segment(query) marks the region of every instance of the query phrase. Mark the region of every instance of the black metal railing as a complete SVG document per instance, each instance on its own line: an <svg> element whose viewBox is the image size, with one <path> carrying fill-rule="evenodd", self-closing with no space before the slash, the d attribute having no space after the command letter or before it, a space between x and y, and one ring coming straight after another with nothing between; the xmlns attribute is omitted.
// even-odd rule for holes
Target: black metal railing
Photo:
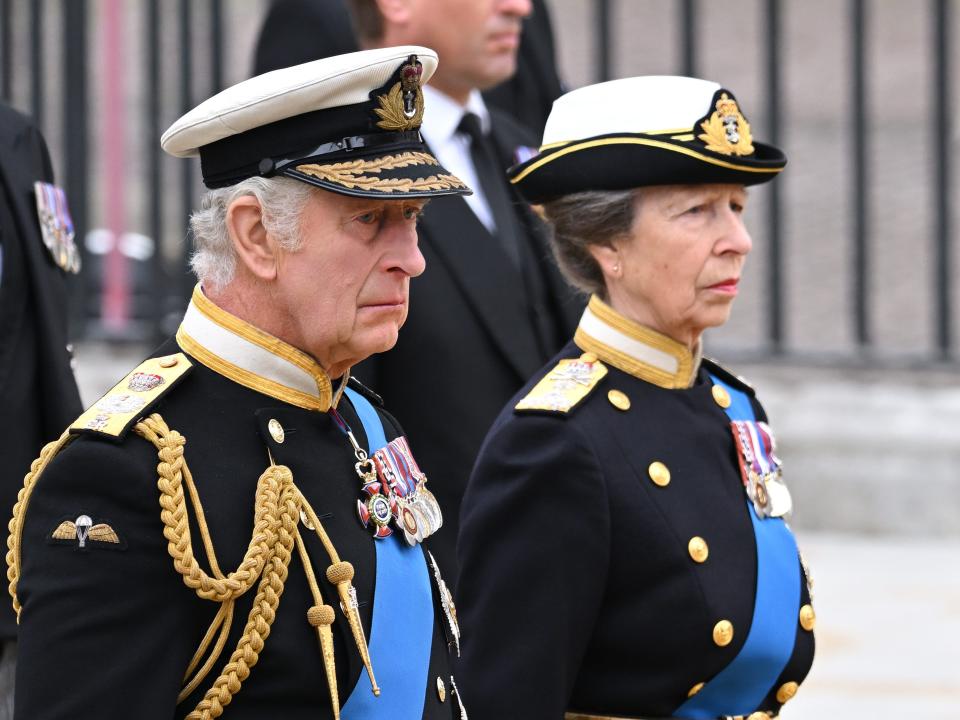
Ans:
<svg viewBox="0 0 960 720"><path fill-rule="evenodd" d="M160 132L183 111L221 87L244 77L250 66L232 67L227 60L233 34L225 30L231 21L256 22L267 4L248 0L149 0L133 5L116 0L125 12L135 12L143 30L131 52L128 76L142 81L143 124L137 131L146 164L129 167L129 188L144 193L137 218L129 222L155 241L156 250L137 277L149 299L145 315L130 325L126 337L155 340L166 334L186 302L192 282L187 271L189 241L185 219L198 200L200 186L195 162L167 163L157 145ZM92 12L102 12L110 0L0 0L0 92L5 100L34 116L58 151L54 157L60 181L66 188L79 239L90 229L96 182L91 161L92 134L101 122L92 96L96 67L91 57ZM917 286L930 309L931 340L921 360L956 364L960 360L954 342L953 206L952 106L957 78L953 68L952 0L928 0L912 9L928 16L929 44L916 50L928 57L929 112L925 122L916 125L928 133L931 235L925 247L932 269L928 284ZM849 228L850 269L844 283L849 299L850 358L882 360L886 348L877 345L875 294L875 248L871 246L871 217L878 204L872 177L872 118L869 111L873 78L869 56L878 6L865 0L846 0L847 23L830 31L843 34L848 56L849 86L845 121L849 153ZM765 273L761 353L778 354L796 351L787 342L794 308L789 305L788 283L801 283L786 268L785 214L789 212L780 183L772 183L764 196ZM764 0L749 7L761 10L758 66L765 103L763 109L764 135L777 145L790 130L790 118L784 116L785 95L783 47L792 30L783 22L788 0ZM703 0L675 0L675 71L696 76L703 55ZM622 42L613 21L624 0L593 1L595 80L612 78ZM90 311L106 279L88 274L80 285L74 327L83 335L102 333ZM84 248L87 269L98 265Z"/></svg>

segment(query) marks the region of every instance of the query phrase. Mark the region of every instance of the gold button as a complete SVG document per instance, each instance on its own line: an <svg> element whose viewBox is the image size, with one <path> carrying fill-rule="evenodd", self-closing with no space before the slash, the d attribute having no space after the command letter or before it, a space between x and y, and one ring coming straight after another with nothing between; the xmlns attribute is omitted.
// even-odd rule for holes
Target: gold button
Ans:
<svg viewBox="0 0 960 720"><path fill-rule="evenodd" d="M438 697L441 703L445 702L446 696L446 688L444 682L441 677L437 676L436 683Z"/></svg>
<svg viewBox="0 0 960 720"><path fill-rule="evenodd" d="M655 461L648 466L648 473L651 479L658 487L665 487L670 483L671 475L669 470L666 465L659 461Z"/></svg>
<svg viewBox="0 0 960 720"><path fill-rule="evenodd" d="M580 357L580 361L586 363L593 363L598 360L597 356L591 352L584 352Z"/></svg>
<svg viewBox="0 0 960 720"><path fill-rule="evenodd" d="M800 624L803 629L807 631L811 631L815 628L816 616L813 607L809 604L805 604L800 608L799 618Z"/></svg>
<svg viewBox="0 0 960 720"><path fill-rule="evenodd" d="M729 645L733 638L734 632L734 628L731 622L727 620L720 620L715 626L713 630L713 640L717 646L722 647Z"/></svg>
<svg viewBox="0 0 960 720"><path fill-rule="evenodd" d="M707 542L701 537L695 536L688 542L688 550L691 557L696 563L702 563L707 560L709 553L709 548Z"/></svg>
<svg viewBox="0 0 960 720"><path fill-rule="evenodd" d="M704 683L700 682L695 685L688 691L687 696L688 698L692 697L698 693L704 687Z"/></svg>
<svg viewBox="0 0 960 720"><path fill-rule="evenodd" d="M609 401L613 406L622 411L625 411L629 409L631 405L629 398L621 391L614 389L609 391L607 396Z"/></svg>
<svg viewBox="0 0 960 720"><path fill-rule="evenodd" d="M795 696L799 686L796 682L791 681L781 685L776 694L776 698L779 703L783 704L789 701Z"/></svg>
<svg viewBox="0 0 960 720"><path fill-rule="evenodd" d="M279 421L275 419L270 419L268 423L268 430L273 439L280 445L284 442L285 435L283 427Z"/></svg>
<svg viewBox="0 0 960 720"><path fill-rule="evenodd" d="M761 711L757 711L749 715L745 720L770 720L770 716L765 712Z"/></svg>
<svg viewBox="0 0 960 720"><path fill-rule="evenodd" d="M161 368L172 368L178 364L178 359L174 356L167 356L159 360L159 364Z"/></svg>
<svg viewBox="0 0 960 720"><path fill-rule="evenodd" d="M731 405L731 399L729 393L722 386L716 385L712 385L712 394L715 401L720 407L726 409Z"/></svg>

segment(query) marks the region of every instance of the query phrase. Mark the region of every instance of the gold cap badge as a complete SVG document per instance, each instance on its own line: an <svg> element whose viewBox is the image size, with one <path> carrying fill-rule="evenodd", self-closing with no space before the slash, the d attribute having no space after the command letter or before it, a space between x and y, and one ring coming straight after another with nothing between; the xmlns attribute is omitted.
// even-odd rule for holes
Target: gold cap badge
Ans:
<svg viewBox="0 0 960 720"><path fill-rule="evenodd" d="M700 127L704 132L697 137L705 144L707 150L726 155L750 155L754 153L754 147L752 143L752 136L749 124L738 108L736 100L730 97L726 92L722 92L715 104L715 110L709 118L700 123Z"/></svg>
<svg viewBox="0 0 960 720"><path fill-rule="evenodd" d="M379 128L389 131L407 131L419 128L423 120L424 103L420 81L423 69L416 55L411 55L400 69L400 78L387 93L377 96L379 107L373 111L381 119L376 123Z"/></svg>

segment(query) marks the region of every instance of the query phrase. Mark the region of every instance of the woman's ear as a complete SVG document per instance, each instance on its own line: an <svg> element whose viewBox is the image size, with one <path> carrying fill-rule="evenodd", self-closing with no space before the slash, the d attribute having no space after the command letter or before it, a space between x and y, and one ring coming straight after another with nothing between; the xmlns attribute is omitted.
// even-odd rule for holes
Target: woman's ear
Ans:
<svg viewBox="0 0 960 720"><path fill-rule="evenodd" d="M622 268L620 250L613 244L606 245L592 244L587 248L598 264L604 276L608 278L619 279L622 275Z"/></svg>
<svg viewBox="0 0 960 720"><path fill-rule="evenodd" d="M226 217L226 227L240 263L257 278L263 280L272 280L276 278L278 263L278 247L272 236L268 234L262 222L262 208L258 199L253 196L243 196L233 201L227 208Z"/></svg>

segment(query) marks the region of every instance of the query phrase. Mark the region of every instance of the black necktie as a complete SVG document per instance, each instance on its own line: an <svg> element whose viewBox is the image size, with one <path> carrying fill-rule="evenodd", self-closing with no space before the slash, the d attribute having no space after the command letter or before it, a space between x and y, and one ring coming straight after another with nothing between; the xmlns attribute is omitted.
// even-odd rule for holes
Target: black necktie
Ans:
<svg viewBox="0 0 960 720"><path fill-rule="evenodd" d="M556 341L553 317L547 306L548 302L541 269L542 264L550 261L545 257L537 257L534 248L527 239L513 202L504 167L498 160L496 148L490 137L483 134L479 117L472 113L465 113L457 130L467 135L471 141L470 152L482 190L493 215L497 230L495 234L507 255L518 270L522 279L522 288L527 304L527 312L544 359L555 351Z"/></svg>
<svg viewBox="0 0 960 720"><path fill-rule="evenodd" d="M504 169L498 161L495 149L490 137L483 133L480 120L476 114L468 112L463 116L457 130L470 138L470 153L483 194L492 213L496 229L495 235L509 258L516 268L521 269L521 259L516 215L513 209Z"/></svg>

